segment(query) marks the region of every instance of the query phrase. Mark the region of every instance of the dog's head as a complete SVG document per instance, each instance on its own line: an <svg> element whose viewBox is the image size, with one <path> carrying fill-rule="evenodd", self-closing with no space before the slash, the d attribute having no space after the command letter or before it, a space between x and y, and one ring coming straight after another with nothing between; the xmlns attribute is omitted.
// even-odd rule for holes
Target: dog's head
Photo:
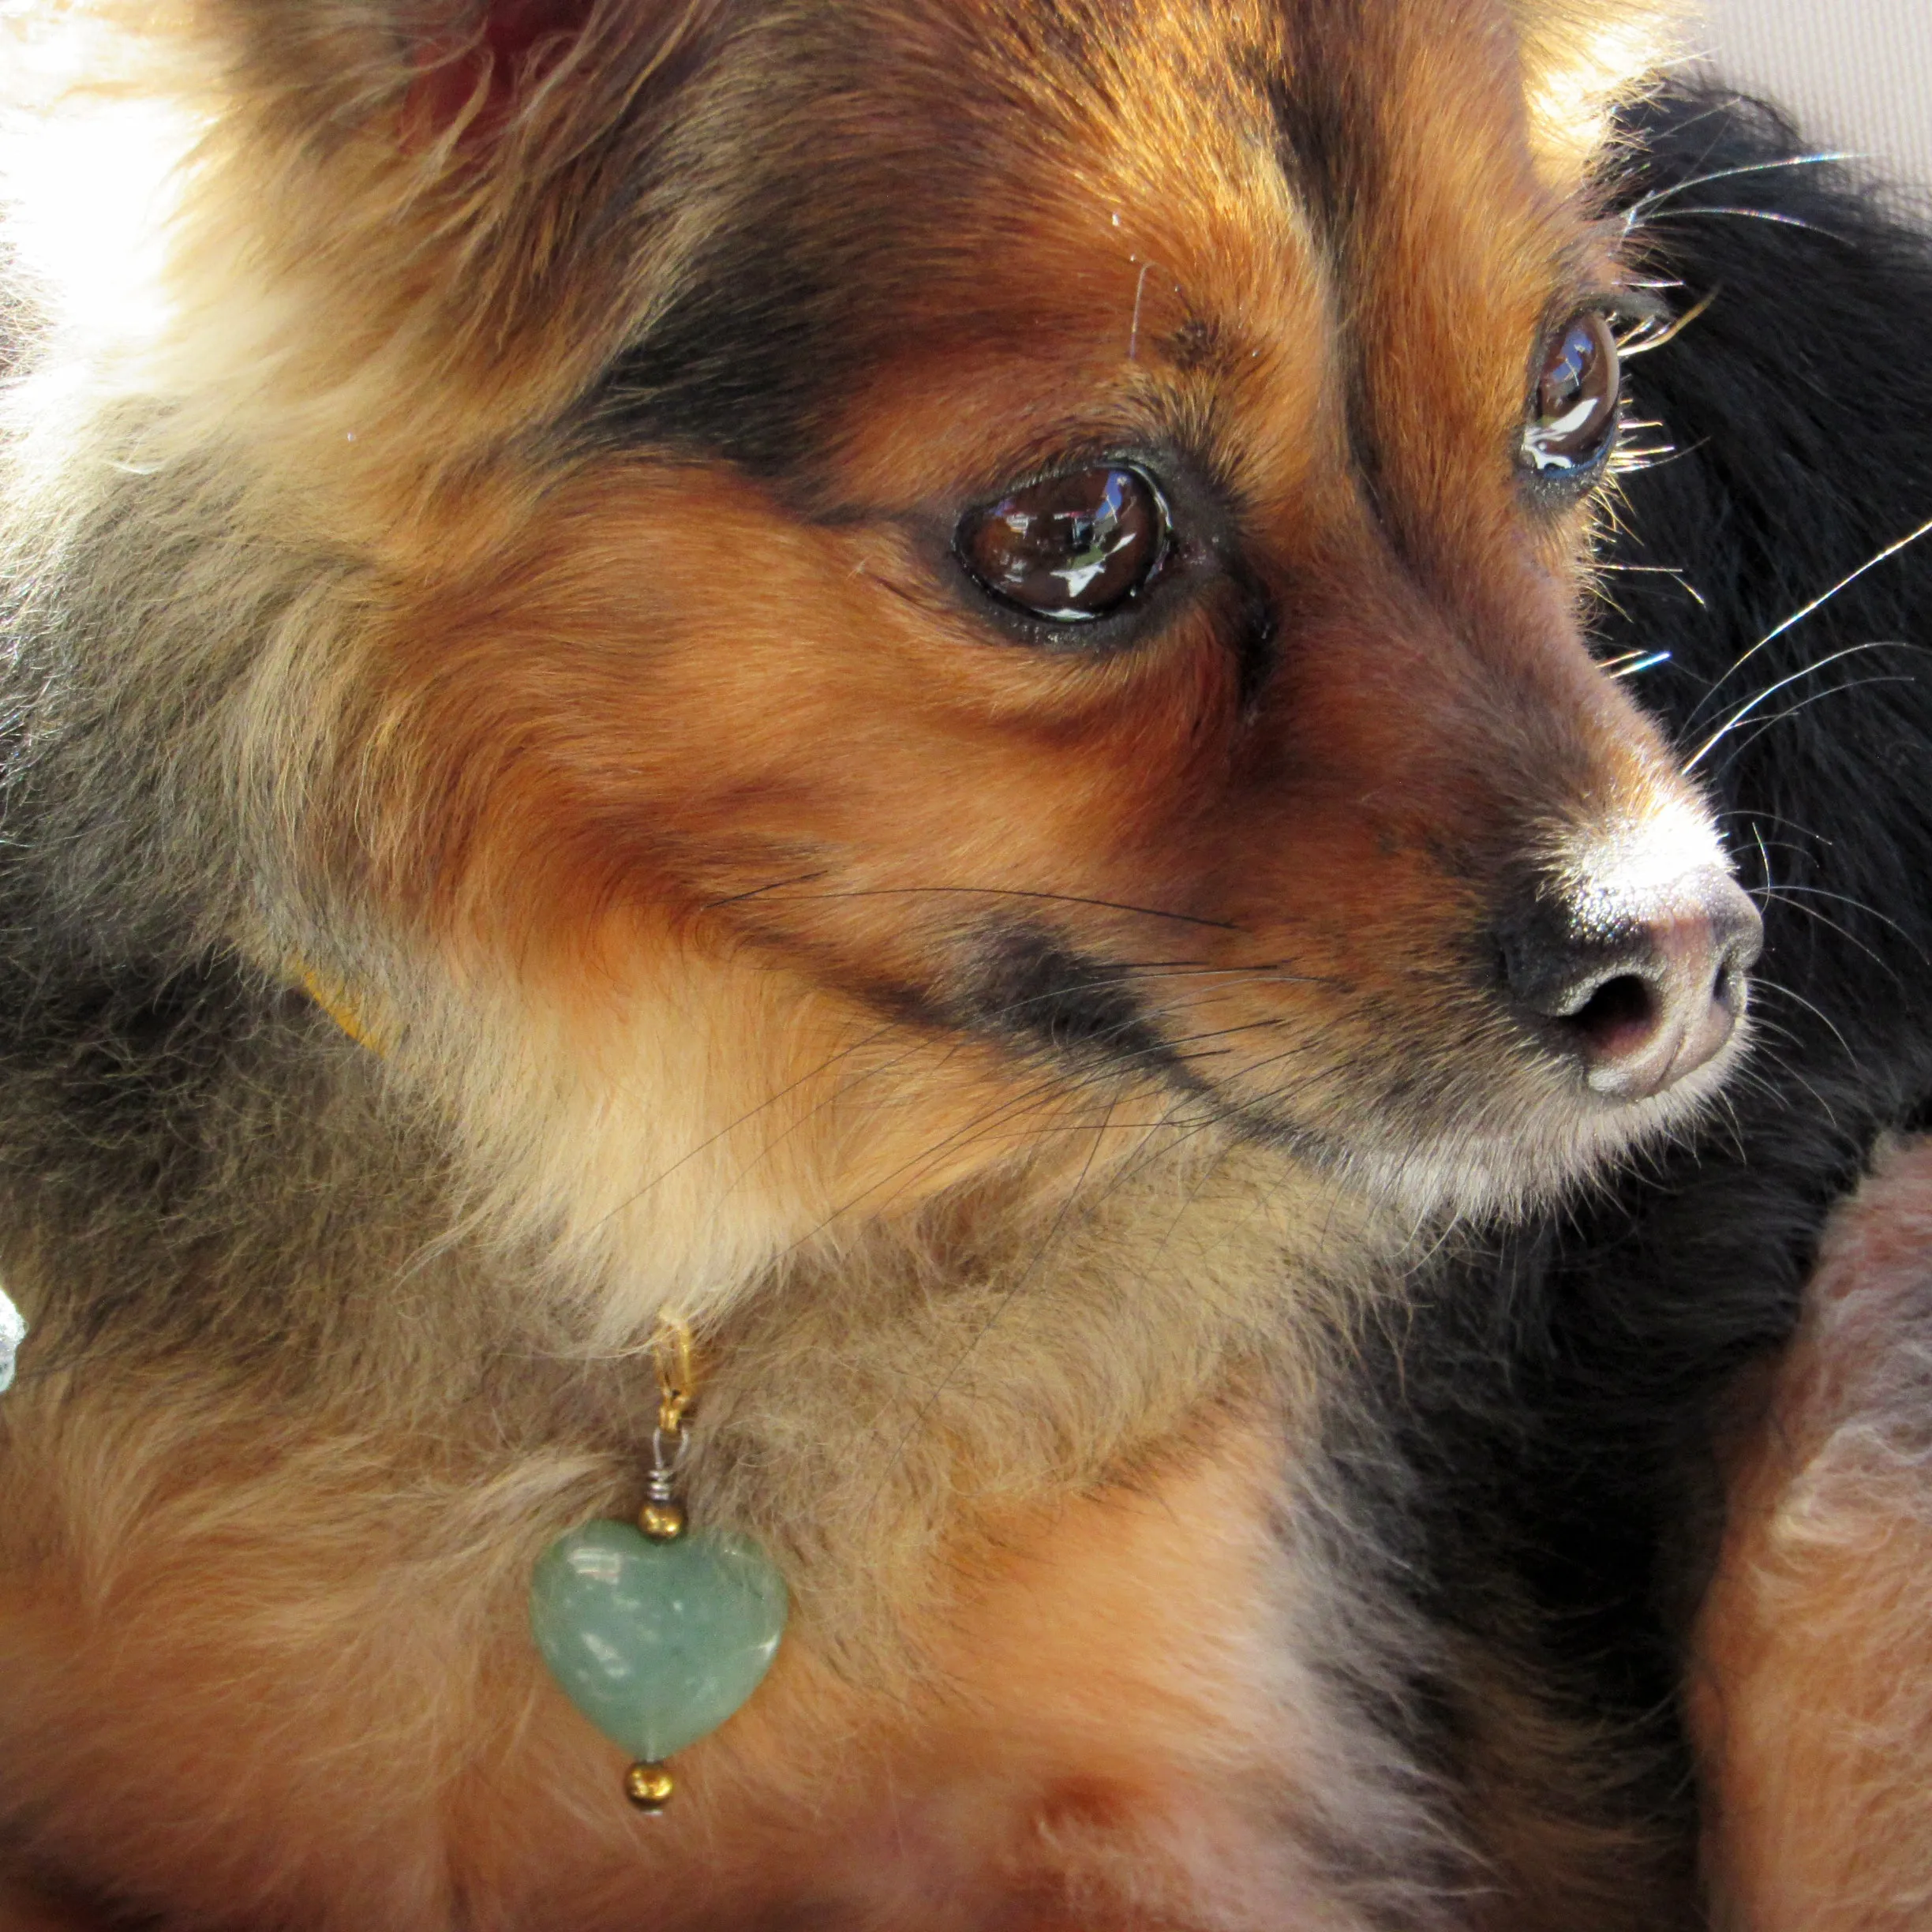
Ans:
<svg viewBox="0 0 1932 1932"><path fill-rule="evenodd" d="M1523 0L984 0L208 1L187 9L211 107L171 267L182 414L208 406L289 542L354 560L299 720L304 874L501 1013L539 1014L620 1105L678 1126L642 1163L721 1134L827 1207L925 1194L994 1163L1210 1125L1275 1141L1449 1209L1492 1205L1555 1188L1694 1107L1732 1057L1756 928L1704 810L1655 732L1588 653L1578 621L1591 522L1617 444L1617 321L1633 300L1590 172L1608 100L1640 65L1649 15ZM406 1005L395 972L346 954L329 964Z"/></svg>

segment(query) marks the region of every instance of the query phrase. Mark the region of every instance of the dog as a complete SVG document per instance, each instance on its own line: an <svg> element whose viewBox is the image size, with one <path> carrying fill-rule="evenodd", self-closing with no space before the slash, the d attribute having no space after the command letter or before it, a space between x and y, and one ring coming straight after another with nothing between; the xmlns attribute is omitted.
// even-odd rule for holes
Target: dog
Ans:
<svg viewBox="0 0 1932 1932"><path fill-rule="evenodd" d="M1677 1731L1637 1709L1654 1657L1694 1641L1599 1565L1600 1655L1530 1556L1560 1499L1507 1479L1574 1455L1598 1477L1789 1324L1752 1283L1737 1335L1584 1437L1550 1333L1601 1316L1529 1274L1609 1264L1539 1216L1709 1121L1745 1055L1761 921L1698 775L1583 625L1619 449L1619 334L1669 328L1613 116L1668 43L1664 13L1539 0L1174 0L1153 6L199 0L164 10L62 12L89 62L17 232L6 507L4 1272L32 1329L0 1418L0 1821L14 1925L1151 1927L1656 1926L1688 1896ZM526 1603L546 1547L642 1502L654 1467L696 1524L763 1550L790 1595L777 1663L740 1711L677 1758L663 1816L625 1805L622 1765L539 1660ZM154 149L155 215L103 245L128 188L80 209L91 158ZM1533 1301L1455 1402L1459 1320ZM688 1436L655 1359L667 1315L695 1344ZM1685 1474L1629 1544L1663 1574ZM1808 1233L1877 1130L1872 1107L1844 1142ZM1653 1269L1633 1299L1668 1329L1672 1286ZM1722 304L1656 358L1722 339Z"/></svg>

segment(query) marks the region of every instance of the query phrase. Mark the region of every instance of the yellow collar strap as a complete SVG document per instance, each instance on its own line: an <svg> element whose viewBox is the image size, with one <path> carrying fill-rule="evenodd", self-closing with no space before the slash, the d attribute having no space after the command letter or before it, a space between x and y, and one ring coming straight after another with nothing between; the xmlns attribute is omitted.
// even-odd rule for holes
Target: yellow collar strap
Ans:
<svg viewBox="0 0 1932 1932"><path fill-rule="evenodd" d="M361 1019L346 990L333 981L326 980L305 964L296 961L293 968L294 977L308 998L353 1042L382 1058L387 1052L385 1037Z"/></svg>

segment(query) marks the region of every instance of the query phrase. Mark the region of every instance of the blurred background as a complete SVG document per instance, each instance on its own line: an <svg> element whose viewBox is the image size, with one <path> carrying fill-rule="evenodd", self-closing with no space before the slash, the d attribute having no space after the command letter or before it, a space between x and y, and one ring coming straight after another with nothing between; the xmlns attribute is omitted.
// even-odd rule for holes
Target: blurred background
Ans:
<svg viewBox="0 0 1932 1932"><path fill-rule="evenodd" d="M1729 80L1792 109L1814 145L1853 149L1870 156L1877 170L1923 193L1932 192L1932 0L1705 0L1702 42L1712 64Z"/></svg>

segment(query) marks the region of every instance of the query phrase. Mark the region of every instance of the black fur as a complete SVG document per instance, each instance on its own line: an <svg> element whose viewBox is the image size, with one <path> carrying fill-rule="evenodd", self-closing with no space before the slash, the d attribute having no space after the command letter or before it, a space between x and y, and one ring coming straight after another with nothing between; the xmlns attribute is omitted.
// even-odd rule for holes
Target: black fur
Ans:
<svg viewBox="0 0 1932 1932"><path fill-rule="evenodd" d="M1639 674L1639 689L1689 754L1755 695L1791 677L1702 760L1744 882L1762 904L1768 943L1753 997L1760 1039L1749 1069L1701 1135L1578 1208L1481 1244L1422 1290L1418 1312L1380 1361L1386 1426L1340 1445L1357 1511L1399 1522L1410 1592L1457 1652L1484 1657L1477 1679L1530 1686L1543 1709L1597 1739L1601 1785L1550 1807L1650 1829L1661 1858L1633 1923L1697 1923L1694 1790L1678 1706L1685 1627L1709 1563L1719 1503L1710 1443L1715 1410L1740 1370L1789 1336L1821 1226L1883 1131L1926 1124L1932 1101L1932 536L1881 564L1751 657L1757 641L1932 515L1932 245L1841 166L1777 166L1810 151L1774 112L1724 95L1675 91L1632 116L1633 155L1619 189L1678 313L1710 302L1676 338L1630 364L1634 414L1659 421L1677 455L1629 478L1601 629L1605 656L1668 650L1668 665ZM1448 1698L1451 1739L1479 1736L1485 1718L1466 1690Z"/></svg>
<svg viewBox="0 0 1932 1932"><path fill-rule="evenodd" d="M1123 1058L1138 1063L1156 1063L1186 1084L1186 1071L1148 1019L1125 973L1103 960L1079 953L1046 933L1024 927L995 927L988 936L961 1007L965 1023L1037 1043L1060 1055Z"/></svg>

